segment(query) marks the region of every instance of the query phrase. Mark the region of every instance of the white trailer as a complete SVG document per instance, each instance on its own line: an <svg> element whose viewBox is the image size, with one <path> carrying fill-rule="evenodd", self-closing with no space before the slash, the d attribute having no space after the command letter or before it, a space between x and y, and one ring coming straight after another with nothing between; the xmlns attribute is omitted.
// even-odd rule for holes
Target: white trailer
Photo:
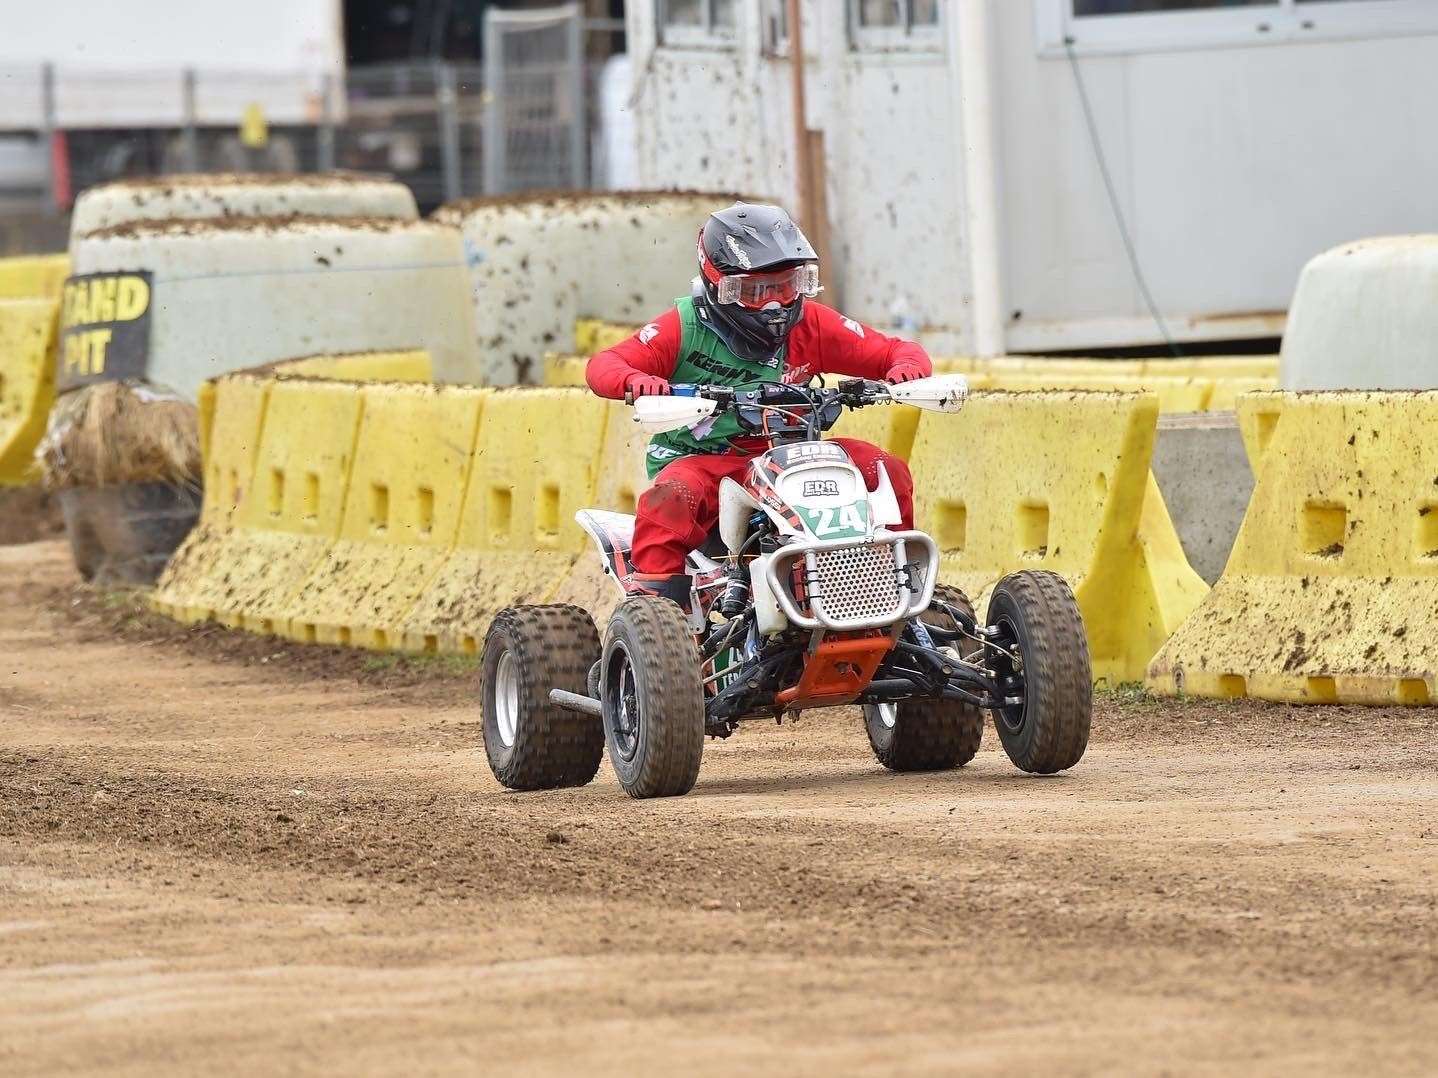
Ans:
<svg viewBox="0 0 1438 1078"><path fill-rule="evenodd" d="M917 325L926 342L944 351L1044 351L1277 336L1301 268L1313 254L1344 241L1380 233L1438 231L1438 154L1428 102L1438 100L1438 4L1427 0L1182 0L802 0L809 126L824 131L835 290L851 313L880 324ZM792 203L795 193L784 0L632 0L627 9L641 184L766 192Z"/></svg>

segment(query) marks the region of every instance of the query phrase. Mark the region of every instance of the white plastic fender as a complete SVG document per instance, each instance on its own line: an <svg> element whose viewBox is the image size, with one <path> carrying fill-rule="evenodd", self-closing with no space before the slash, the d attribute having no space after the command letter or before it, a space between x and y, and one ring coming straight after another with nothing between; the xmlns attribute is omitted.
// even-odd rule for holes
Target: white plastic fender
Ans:
<svg viewBox="0 0 1438 1078"><path fill-rule="evenodd" d="M750 564L750 587L756 615L756 628L761 635L771 636L783 631L789 627L789 623L770 587L768 581L767 566L775 555L767 554L754 559Z"/></svg>

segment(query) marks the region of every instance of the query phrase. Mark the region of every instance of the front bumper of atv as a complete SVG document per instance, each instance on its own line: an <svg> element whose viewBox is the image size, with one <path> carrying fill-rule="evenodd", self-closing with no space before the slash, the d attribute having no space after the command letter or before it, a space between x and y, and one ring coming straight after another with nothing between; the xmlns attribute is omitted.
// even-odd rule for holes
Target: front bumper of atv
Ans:
<svg viewBox="0 0 1438 1078"><path fill-rule="evenodd" d="M800 540L758 560L756 603L771 599L790 626L812 630L849 631L885 627L913 618L930 607L937 575L938 553L935 542L920 531L880 532L873 539ZM761 614L761 631L767 629Z"/></svg>

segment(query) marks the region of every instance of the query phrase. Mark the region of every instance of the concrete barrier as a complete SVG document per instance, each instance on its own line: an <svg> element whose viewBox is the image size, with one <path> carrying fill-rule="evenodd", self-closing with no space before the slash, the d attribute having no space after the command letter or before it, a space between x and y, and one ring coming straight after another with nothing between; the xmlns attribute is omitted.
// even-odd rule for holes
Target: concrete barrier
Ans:
<svg viewBox="0 0 1438 1078"><path fill-rule="evenodd" d="M419 216L412 192L403 184L385 177L358 173L334 172L309 174L176 174L122 180L88 188L77 197L71 218L71 243L95 231L142 221L346 216L414 220Z"/></svg>
<svg viewBox="0 0 1438 1078"><path fill-rule="evenodd" d="M424 348L433 358L435 376L442 381L475 382L480 375L459 235L454 229L429 222L382 221L370 218L307 219L288 221L253 220L141 222L93 232L75 242L74 273L144 271L151 274L146 377L194 399L204 379L233 370L309 354Z"/></svg>
<svg viewBox="0 0 1438 1078"><path fill-rule="evenodd" d="M1242 399L1240 412L1258 479L1226 571L1207 598L1157 654L1149 670L1148 684L1155 693L1226 697L1250 696L1297 703L1425 704L1438 700L1438 477L1438 393L1338 393L1258 394Z"/></svg>
<svg viewBox="0 0 1438 1078"><path fill-rule="evenodd" d="M1022 568L1043 568L1062 573L1073 587L1084 616L1095 678L1111 685L1139 680L1155 651L1201 599L1207 587L1187 563L1150 469L1159 402L1153 394L1074 392L976 393L957 416L925 415L920 422L910 462L916 476L916 525L932 534L941 548L941 578L965 589L982 613L993 586L1003 574Z"/></svg>
<svg viewBox="0 0 1438 1078"><path fill-rule="evenodd" d="M54 365L58 300L54 298L30 298L26 299L0 299L0 485L24 484L35 480L34 451L45 431L48 416L55 396Z"/></svg>
<svg viewBox="0 0 1438 1078"><path fill-rule="evenodd" d="M1253 490L1253 480L1234 413L1210 412L1159 416L1152 469L1189 564L1210 586L1219 579L1235 541Z"/></svg>
<svg viewBox="0 0 1438 1078"><path fill-rule="evenodd" d="M618 192L588 195L515 196L468 201L443 207L434 217L463 231L485 379L496 386L540 381L542 355L564 347L580 317L637 325L670 307L696 273L695 235L709 213L736 200L732 194L680 192Z"/></svg>
<svg viewBox="0 0 1438 1078"><path fill-rule="evenodd" d="M1295 391L1357 389L1385 390L1438 389L1438 354L1432 344L1438 337L1438 234L1367 239L1337 247L1314 258L1304 267L1291 305L1281 353L1281 388Z"/></svg>

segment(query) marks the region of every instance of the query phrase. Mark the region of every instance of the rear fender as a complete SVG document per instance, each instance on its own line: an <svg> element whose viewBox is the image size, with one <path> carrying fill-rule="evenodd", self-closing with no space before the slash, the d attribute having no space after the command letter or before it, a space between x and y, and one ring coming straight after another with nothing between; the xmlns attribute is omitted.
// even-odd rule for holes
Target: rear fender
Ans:
<svg viewBox="0 0 1438 1078"><path fill-rule="evenodd" d="M632 572L631 551L635 518L630 515L601 510L585 509L575 513L575 520L591 537L598 549L605 572L622 588L622 581Z"/></svg>

